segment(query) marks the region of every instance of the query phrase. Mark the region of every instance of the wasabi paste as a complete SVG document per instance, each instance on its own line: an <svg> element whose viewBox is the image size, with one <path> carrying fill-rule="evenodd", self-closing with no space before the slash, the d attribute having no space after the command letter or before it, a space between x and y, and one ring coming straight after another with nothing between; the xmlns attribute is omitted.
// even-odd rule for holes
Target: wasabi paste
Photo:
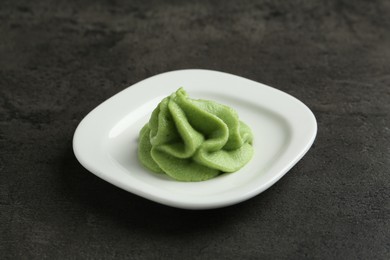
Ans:
<svg viewBox="0 0 390 260"><path fill-rule="evenodd" d="M153 112L149 121L140 132L138 152L139 160L145 167L154 172L165 174L179 181L192 182L208 180L226 172L235 172L244 166L251 158L253 154L253 149L252 145L253 135L250 128L244 123L240 121L235 110L227 106L211 101L190 99L184 89L180 88L176 92L165 98L161 102Z"/></svg>

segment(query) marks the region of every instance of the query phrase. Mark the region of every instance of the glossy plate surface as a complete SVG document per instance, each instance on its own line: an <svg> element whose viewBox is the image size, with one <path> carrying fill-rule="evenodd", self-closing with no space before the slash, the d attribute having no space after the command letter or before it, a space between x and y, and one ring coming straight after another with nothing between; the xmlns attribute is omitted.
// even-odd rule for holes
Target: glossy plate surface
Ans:
<svg viewBox="0 0 390 260"><path fill-rule="evenodd" d="M151 77L135 84L112 97L93 110L81 121L74 134L73 147L76 157L85 168L99 177L125 190L153 201L170 206L188 209L205 209L222 207L238 203L257 195L268 188L281 178L293 166L299 161L312 145L317 131L317 125L314 115L302 102L283 92L260 83L237 76L221 72L205 70L180 70L165 73ZM137 158L137 142L140 129L148 121L153 110L163 98L175 91L183 86L191 98L213 100L232 107L238 112L240 119L251 127L254 135L254 144L255 154L251 161L239 171L229 174L224 174L214 179L202 182L188 183L176 181L168 177L150 172L141 165Z"/></svg>

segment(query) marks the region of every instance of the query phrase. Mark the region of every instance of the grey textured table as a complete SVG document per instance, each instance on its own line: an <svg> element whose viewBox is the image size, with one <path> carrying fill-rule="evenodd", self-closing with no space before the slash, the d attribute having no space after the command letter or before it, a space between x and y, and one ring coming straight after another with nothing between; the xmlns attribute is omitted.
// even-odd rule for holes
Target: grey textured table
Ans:
<svg viewBox="0 0 390 260"><path fill-rule="evenodd" d="M230 259L262 257L269 259L390 259L390 1L225 1L221 3L200 1L4 1L0 3L0 259L115 258L155 259L160 258ZM229 72L267 84L293 95L308 105L317 117L319 130L315 144L306 156L275 185L265 192L246 202L222 209L202 211L187 211L159 205L121 190L96 177L83 168L74 157L71 143L74 130L82 118L101 102L132 84L158 73L185 68L202 68Z"/></svg>

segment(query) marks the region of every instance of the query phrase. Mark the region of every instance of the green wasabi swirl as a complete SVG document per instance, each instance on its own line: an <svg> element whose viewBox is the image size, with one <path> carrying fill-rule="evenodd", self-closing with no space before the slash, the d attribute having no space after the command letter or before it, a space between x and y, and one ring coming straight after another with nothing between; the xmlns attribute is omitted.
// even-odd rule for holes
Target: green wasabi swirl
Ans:
<svg viewBox="0 0 390 260"><path fill-rule="evenodd" d="M162 100L153 112L149 121L140 132L138 152L138 156L141 163L150 170L157 173L164 173L179 181L191 182L208 180L215 177L224 172L235 172L244 166L251 158L253 154L253 149L252 145L253 135L250 128L239 120L236 111L229 107L212 101L190 99L184 89L180 88L176 92Z"/></svg>

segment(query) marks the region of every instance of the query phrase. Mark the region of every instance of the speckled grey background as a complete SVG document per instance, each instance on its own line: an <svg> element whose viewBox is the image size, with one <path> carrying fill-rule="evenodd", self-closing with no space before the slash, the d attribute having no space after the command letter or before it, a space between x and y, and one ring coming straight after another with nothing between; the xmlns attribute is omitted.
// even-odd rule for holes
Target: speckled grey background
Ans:
<svg viewBox="0 0 390 260"><path fill-rule="evenodd" d="M47 259L116 258L153 259L174 257L180 259L233 259L262 257L266 259L390 259L390 2L385 0L371 1L100 1L28 1L2 0L0 4L0 259ZM82 118L99 103L136 82L162 72L185 68L199 68L220 70L256 80L292 94L308 105L317 117L319 130L315 144L309 152L281 181L265 192L246 202L222 209L205 211L186 211L158 205L121 190L97 178L82 167L73 156L71 143L74 130Z"/></svg>

